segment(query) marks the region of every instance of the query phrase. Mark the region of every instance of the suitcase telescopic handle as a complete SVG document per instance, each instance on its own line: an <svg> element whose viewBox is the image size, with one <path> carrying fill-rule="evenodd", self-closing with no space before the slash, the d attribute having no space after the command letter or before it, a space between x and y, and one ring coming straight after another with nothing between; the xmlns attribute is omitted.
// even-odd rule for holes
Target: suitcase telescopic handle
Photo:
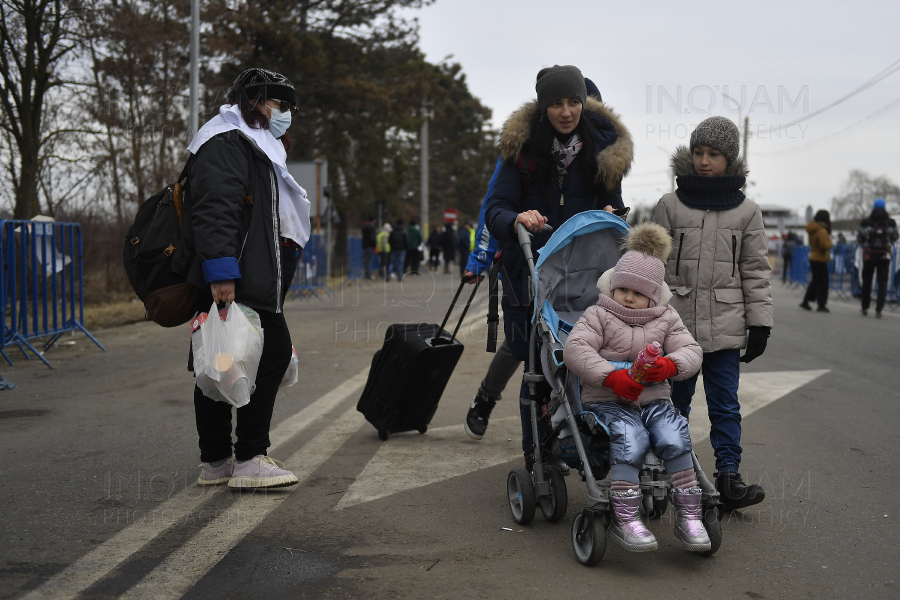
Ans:
<svg viewBox="0 0 900 600"><path fill-rule="evenodd" d="M443 332L447 322L465 285L470 281L472 277L463 276L449 308L440 327L440 332ZM455 328L451 336L451 340L455 338L469 308L474 298L481 281L477 279L472 291L469 296Z"/></svg>

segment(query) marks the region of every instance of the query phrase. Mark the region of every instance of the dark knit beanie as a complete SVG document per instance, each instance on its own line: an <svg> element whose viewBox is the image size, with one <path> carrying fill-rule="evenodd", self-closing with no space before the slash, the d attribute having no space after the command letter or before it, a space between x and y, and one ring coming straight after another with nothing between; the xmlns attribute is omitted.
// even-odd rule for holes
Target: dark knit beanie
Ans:
<svg viewBox="0 0 900 600"><path fill-rule="evenodd" d="M236 103L243 91L249 99L262 100L275 99L290 102L293 107L297 105L295 88L288 78L277 72L259 68L251 68L243 72L237 77L229 91L226 100L232 104Z"/></svg>
<svg viewBox="0 0 900 600"><path fill-rule="evenodd" d="M602 96L598 88L594 82L588 78L584 78L585 83L586 93L590 96L594 96L598 100L602 102Z"/></svg>
<svg viewBox="0 0 900 600"><path fill-rule="evenodd" d="M724 116L712 116L701 122L693 132L690 139L690 148L692 152L697 146L708 146L722 153L730 164L738 158L740 142L740 133L734 122Z"/></svg>
<svg viewBox="0 0 900 600"><path fill-rule="evenodd" d="M556 65L540 70L537 75L535 87L537 94L540 112L544 113L551 104L564 98L577 98L584 104L587 94L584 78L581 72L577 67L570 65L561 66Z"/></svg>

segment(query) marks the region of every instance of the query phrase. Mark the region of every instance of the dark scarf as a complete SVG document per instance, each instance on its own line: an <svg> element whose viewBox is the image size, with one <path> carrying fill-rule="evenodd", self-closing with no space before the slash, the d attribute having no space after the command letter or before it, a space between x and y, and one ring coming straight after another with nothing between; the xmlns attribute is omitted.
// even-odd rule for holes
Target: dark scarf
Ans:
<svg viewBox="0 0 900 600"><path fill-rule="evenodd" d="M683 175L676 178L677 186L676 194L680 201L689 207L706 210L727 210L739 206L746 197L740 188L746 183L746 177L742 175L728 175L716 177L705 177L697 175Z"/></svg>

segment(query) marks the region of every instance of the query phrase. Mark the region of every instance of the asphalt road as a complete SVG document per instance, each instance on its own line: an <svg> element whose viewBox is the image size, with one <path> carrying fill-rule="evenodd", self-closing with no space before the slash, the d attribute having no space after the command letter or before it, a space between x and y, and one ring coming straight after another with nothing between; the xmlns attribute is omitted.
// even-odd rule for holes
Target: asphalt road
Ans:
<svg viewBox="0 0 900 600"><path fill-rule="evenodd" d="M743 477L767 488L765 503L723 518L724 542L718 554L706 559L683 551L675 540L669 513L649 525L660 541L659 551L635 556L610 543L602 563L589 569L576 563L570 543L571 518L584 506L584 488L574 475L567 478L570 510L561 522L517 526L510 517L505 490L506 473L520 464L515 381L496 408L486 438L478 443L465 436L461 422L491 356L484 353L484 295L481 290L460 336L466 347L428 432L394 435L384 444L354 409L366 371L389 322L439 321L453 294L456 278L442 275L369 288L345 287L333 298L290 301L285 311L300 360L301 383L280 393L273 421L273 455L302 478L301 485L265 494L233 494L226 489L199 490L191 376L185 369L188 345L187 327L168 331L148 322L94 333L109 351L103 354L82 336L67 337L47 354L55 370L11 352L15 366L2 368L2 375L20 386L0 393L0 541L0 599L15 598L478 598L714 597L719 598L899 598L900 482L891 458L900 442L900 375L894 357L900 314L863 318L856 303L832 298L830 315L799 310L800 293L775 284L776 326L765 355L744 368L742 396L749 401L744 420ZM702 464L713 471L712 451L695 421L695 445Z"/></svg>

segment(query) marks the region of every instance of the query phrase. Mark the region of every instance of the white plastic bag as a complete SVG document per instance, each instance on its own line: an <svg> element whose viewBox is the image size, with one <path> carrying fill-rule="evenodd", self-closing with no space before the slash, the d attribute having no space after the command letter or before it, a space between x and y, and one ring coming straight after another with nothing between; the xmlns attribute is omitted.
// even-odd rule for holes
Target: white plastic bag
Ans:
<svg viewBox="0 0 900 600"><path fill-rule="evenodd" d="M289 365L278 388L283 388L292 386L297 383L299 376L299 361L294 347L292 345L292 354Z"/></svg>
<svg viewBox="0 0 900 600"><path fill-rule="evenodd" d="M214 303L209 312L195 319L192 325L192 344L197 385L206 396L212 399L227 402L237 407L246 406L255 388L255 381L262 352L264 339L258 313L247 307L233 302L222 311L218 311ZM194 327L199 322L199 330Z"/></svg>

